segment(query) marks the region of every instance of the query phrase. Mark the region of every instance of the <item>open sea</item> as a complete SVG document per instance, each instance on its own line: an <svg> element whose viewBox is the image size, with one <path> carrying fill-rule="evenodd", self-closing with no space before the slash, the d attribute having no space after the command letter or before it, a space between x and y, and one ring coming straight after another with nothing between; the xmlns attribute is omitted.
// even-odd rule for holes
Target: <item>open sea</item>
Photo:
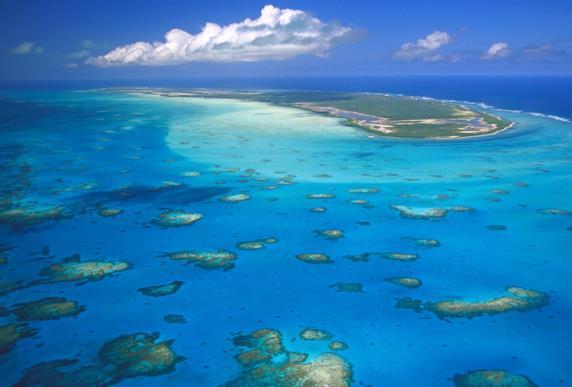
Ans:
<svg viewBox="0 0 572 387"><path fill-rule="evenodd" d="M155 373L130 373L124 369L142 365L120 362L110 382L126 386L219 386L237 380L248 371L238 355L248 349L232 339L263 328L279 330L286 351L308 354L307 363L326 352L335 352L350 369L352 386L452 386L454 375L481 369L504 370L527 377L538 386L572 386L572 77L397 78L231 79L5 84L0 90L0 353L0 384L93 385L81 372L62 375L31 366L55 360L73 359L76 367L109 368L100 351L105 344L123 335L157 333L156 343L164 342L178 358L175 365ZM327 90L385 92L457 100L515 122L514 128L492 136L451 141L405 140L374 137L362 130L344 125L341 120L297 109L235 100L162 97L98 89L109 86L125 86ZM511 295L510 286L542 293L543 303L522 306L518 297L511 302L516 310L460 316L442 315L431 308L441 301L482 303ZM83 307L72 315L40 320L21 312L21 305L49 297L66 298ZM61 278L58 263L95 262L127 262L130 267L108 274L99 270L87 277ZM218 268L168 256L182 251L198 253L224 251L234 254L230 264ZM172 227L160 221L174 210L203 215L191 225ZM139 289L181 281L178 291L159 297L146 295ZM391 206L419 211L443 209L445 216L428 219L409 217ZM323 340L304 340L299 333L309 327L329 333ZM418 278L422 285L410 289L387 280L395 277ZM296 256L321 253L329 257L327 263L309 263ZM12 341L2 326L14 326L23 337ZM420 301L417 309L395 307L406 299ZM324 238L323 230L342 230L342 238ZM240 249L240 242L259 242L261 249ZM332 340L346 343L346 350L331 349ZM228 196L243 195L249 200L229 203ZM408 260L392 259L388 252L414 257ZM101 209L121 210L106 215ZM285 361L277 355L271 362Z"/></svg>

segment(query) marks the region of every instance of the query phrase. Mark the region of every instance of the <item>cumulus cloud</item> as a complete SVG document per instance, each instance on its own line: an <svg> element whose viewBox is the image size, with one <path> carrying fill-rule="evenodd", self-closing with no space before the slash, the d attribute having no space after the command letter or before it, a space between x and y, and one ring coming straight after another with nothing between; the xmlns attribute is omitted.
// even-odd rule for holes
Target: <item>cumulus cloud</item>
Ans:
<svg viewBox="0 0 572 387"><path fill-rule="evenodd" d="M395 59L404 60L415 60L420 59L426 61L432 62L455 59L437 52L440 48L452 42L452 37L447 32L441 31L433 31L433 32L424 37L419 39L415 42L409 42L402 45L393 55Z"/></svg>
<svg viewBox="0 0 572 387"><path fill-rule="evenodd" d="M37 54L43 53L44 50L43 47L38 46L33 42L22 42L17 46L11 49L11 53L18 55Z"/></svg>
<svg viewBox="0 0 572 387"><path fill-rule="evenodd" d="M482 57L482 59L489 60L506 58L511 55L511 50L506 42L496 42L491 45L487 51Z"/></svg>
<svg viewBox="0 0 572 387"><path fill-rule="evenodd" d="M200 61L205 62L226 62L272 60L282 60L305 54L324 56L332 46L349 36L353 29L332 22L326 23L300 10L282 9L269 5L262 8L260 16L255 19L249 19L223 26L213 23L206 23L200 32L194 35L181 29L173 29L166 33L164 42L138 42L118 47L104 55L88 58L85 63L102 67L126 65L139 65L158 66Z"/></svg>

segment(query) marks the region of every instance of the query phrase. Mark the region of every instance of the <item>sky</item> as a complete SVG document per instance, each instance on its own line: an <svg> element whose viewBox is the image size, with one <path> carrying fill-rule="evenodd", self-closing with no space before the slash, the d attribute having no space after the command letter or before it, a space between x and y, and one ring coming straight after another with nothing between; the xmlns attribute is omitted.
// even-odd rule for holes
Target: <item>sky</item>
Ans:
<svg viewBox="0 0 572 387"><path fill-rule="evenodd" d="M162 0L0 0L0 80L42 80L283 76L311 76L456 75L572 75L572 0L480 0L389 1L341 0L292 1Z"/></svg>

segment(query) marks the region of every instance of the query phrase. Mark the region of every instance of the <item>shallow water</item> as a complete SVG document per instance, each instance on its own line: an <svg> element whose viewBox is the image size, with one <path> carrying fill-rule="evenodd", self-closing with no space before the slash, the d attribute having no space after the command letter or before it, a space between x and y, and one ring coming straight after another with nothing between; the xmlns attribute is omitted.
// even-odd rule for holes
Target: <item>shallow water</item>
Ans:
<svg viewBox="0 0 572 387"><path fill-rule="evenodd" d="M514 129L488 137L451 141L396 140L376 137L331 118L296 109L228 100L157 97L96 91L3 91L0 101L2 186L18 193L18 203L37 208L64 206L69 217L30 226L0 225L3 245L9 245L8 262L0 267L0 282L34 281L44 267L79 253L84 260L127 261L133 268L81 286L71 283L39 284L0 296L0 306L9 307L49 296L66 297L87 307L79 316L28 323L39 330L35 337L19 340L11 351L0 356L0 368L5 383L16 383L30 366L43 361L73 357L92 364L104 342L123 334L159 332L161 340L174 340L173 351L186 359L167 375L123 380L122 385L220 385L236 377L242 369L234 358L240 349L231 343L234 336L261 328L280 329L288 348L314 356L328 350L326 342L303 341L297 334L305 327L323 328L350 347L338 354L352 364L354 384L448 386L452 375L475 369L504 369L527 376L540 386L572 383L570 333L572 222L571 214L549 215L538 212L547 209L572 210L572 123L524 113L494 111L517 124ZM537 290L549 294L551 303L539 309L470 318L439 319L435 314L395 308L396 298L411 297L427 301L454 299L473 301L501 296L509 285ZM162 256L169 251L222 249L238 254L232 270L207 270ZM445 218L430 220L404 218L389 205L451 209L454 205L472 207L474 212L449 212ZM151 221L168 209L203 214L203 219L190 226L164 229ZM418 253L421 258L406 263L373 256L368 262L355 262L345 257L368 252ZM155 298L145 296L136 290L177 280L185 282L176 294ZM273 236L279 241L261 250L238 250L235 243ZM424 284L416 289L401 288L384 280L396 276L418 277ZM310 264L295 258L300 253L327 253L334 263ZM330 285L340 282L362 282L364 293L337 292ZM315 230L342 229L345 237L332 241L316 235ZM220 202L220 196L247 192L252 199L237 203ZM125 210L114 218L97 215L98 205ZM411 238L438 239L440 247L421 248ZM162 318L168 314L182 314L186 324L170 324ZM335 199L307 199L306 194L335 193ZM379 193L350 193L349 188L379 188ZM27 175L13 178L25 163L31 168ZM348 203L354 199L367 199L371 206ZM12 314L1 318L0 325L16 320ZM319 206L328 208L323 214L308 210ZM124 197L118 189L128 186L130 195ZM504 230L491 230L490 225L507 226ZM200 172L199 176L185 176L185 172Z"/></svg>

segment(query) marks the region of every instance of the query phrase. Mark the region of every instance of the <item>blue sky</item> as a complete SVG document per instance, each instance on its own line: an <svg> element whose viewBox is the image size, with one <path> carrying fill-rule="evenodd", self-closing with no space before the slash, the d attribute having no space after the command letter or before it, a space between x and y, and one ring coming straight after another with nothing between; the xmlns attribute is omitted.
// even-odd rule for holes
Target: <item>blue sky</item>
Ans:
<svg viewBox="0 0 572 387"><path fill-rule="evenodd" d="M405 75L500 74L572 74L572 0L518 1L418 1L407 0L393 1L273 1L115 0L2 0L0 8L0 80L52 79L153 78L176 78L212 76Z"/></svg>

